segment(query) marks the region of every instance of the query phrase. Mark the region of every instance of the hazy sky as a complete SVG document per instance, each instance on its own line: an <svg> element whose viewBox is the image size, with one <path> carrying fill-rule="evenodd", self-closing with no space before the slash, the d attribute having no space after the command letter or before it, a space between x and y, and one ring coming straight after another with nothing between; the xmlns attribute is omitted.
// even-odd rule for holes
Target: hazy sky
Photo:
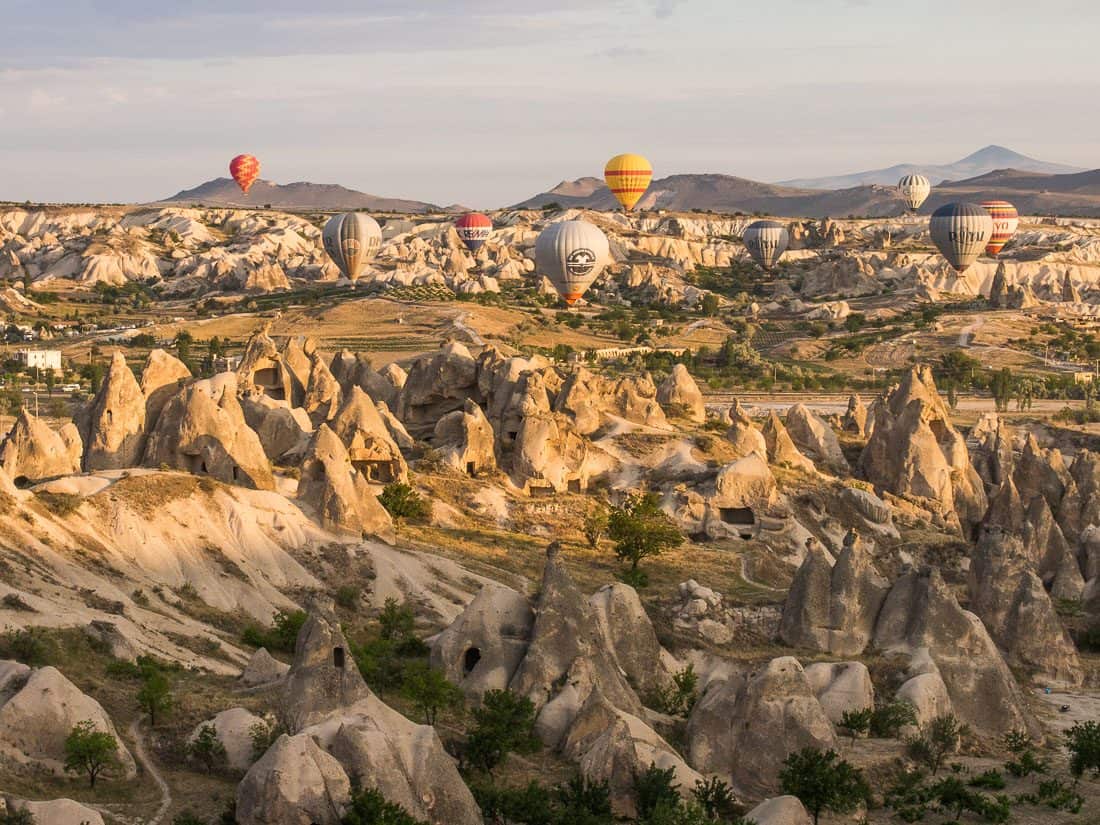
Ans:
<svg viewBox="0 0 1100 825"><path fill-rule="evenodd" d="M625 150L648 155L658 176L676 172L719 172L766 180L841 173L904 162L949 162L992 142L1041 158L1095 169L1100 116L1099 6L1092 0L751 0L540 0L360 0L356 2L192 0L0 0L0 200L150 201L225 174L229 157L242 151L257 154L267 180L336 183L377 194L492 208L514 202L567 178L601 174L606 157Z"/></svg>

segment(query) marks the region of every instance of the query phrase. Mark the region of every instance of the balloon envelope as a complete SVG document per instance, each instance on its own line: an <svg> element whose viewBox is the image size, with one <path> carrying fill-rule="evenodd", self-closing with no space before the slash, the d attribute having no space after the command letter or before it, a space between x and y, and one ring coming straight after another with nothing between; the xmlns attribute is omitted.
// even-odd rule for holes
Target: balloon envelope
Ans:
<svg viewBox="0 0 1100 825"><path fill-rule="evenodd" d="M955 202L940 207L931 216L929 227L932 240L943 255L960 274L975 261L988 244L993 233L993 219L987 211L978 204Z"/></svg>
<svg viewBox="0 0 1100 825"><path fill-rule="evenodd" d="M1002 200L982 201L981 205L990 215L993 222L993 233L989 242L986 247L986 252L991 256L997 256L1009 240L1015 235L1019 222L1018 210L1010 203Z"/></svg>
<svg viewBox="0 0 1100 825"><path fill-rule="evenodd" d="M476 252L490 236L492 229L492 222L487 216L481 213L468 213L460 218L454 223L458 235L470 252Z"/></svg>
<svg viewBox="0 0 1100 825"><path fill-rule="evenodd" d="M900 179L897 187L907 206L910 210L915 211L922 205L927 198L931 190L930 181L925 177L919 174L905 175Z"/></svg>
<svg viewBox="0 0 1100 825"><path fill-rule="evenodd" d="M345 276L353 281L357 279L368 262L374 258L381 246L381 230L377 222L371 217L363 213L351 212L336 215L329 219L324 228L322 234L324 247L329 256Z"/></svg>
<svg viewBox="0 0 1100 825"><path fill-rule="evenodd" d="M242 154L235 157L230 161L229 168L231 175L238 185L243 193L247 194L251 186L259 175L260 169L260 164L257 158L249 154Z"/></svg>
<svg viewBox="0 0 1100 825"><path fill-rule="evenodd" d="M644 194L652 178L652 167L645 157L635 154L621 154L610 159L605 166L605 182L625 210L631 210Z"/></svg>
<svg viewBox="0 0 1100 825"><path fill-rule="evenodd" d="M743 232L743 241L753 259L765 270L770 270L786 250L789 244L789 234L786 226L776 221L763 220L754 222Z"/></svg>
<svg viewBox="0 0 1100 825"><path fill-rule="evenodd" d="M588 222L577 220L554 223L542 231L536 242L536 270L550 280L566 303L571 306L578 300L599 275L610 258L609 242L602 231Z"/></svg>

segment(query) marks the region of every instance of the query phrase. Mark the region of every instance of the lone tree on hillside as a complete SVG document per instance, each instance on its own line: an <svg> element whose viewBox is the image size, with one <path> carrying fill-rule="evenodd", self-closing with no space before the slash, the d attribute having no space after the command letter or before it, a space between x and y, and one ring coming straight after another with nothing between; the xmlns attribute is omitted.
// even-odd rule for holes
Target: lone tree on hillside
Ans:
<svg viewBox="0 0 1100 825"><path fill-rule="evenodd" d="M608 517L608 535L615 544L615 554L621 561L630 563L629 577L637 582L640 578L637 565L645 558L658 555L683 543L684 538L670 517L661 510L657 493L634 493L620 506L611 508Z"/></svg>
<svg viewBox="0 0 1100 825"><path fill-rule="evenodd" d="M155 727L158 716L165 714L171 709L173 702L170 683L164 673L158 669L151 669L147 673L142 687L137 696L137 700L140 707L149 717L150 727Z"/></svg>
<svg viewBox="0 0 1100 825"><path fill-rule="evenodd" d="M838 754L832 750L824 752L817 748L809 747L788 756L779 775L784 793L796 796L801 801L813 818L814 825L818 825L821 813L827 810L840 814L851 812L870 795L870 789L861 771L844 760L839 760Z"/></svg>
<svg viewBox="0 0 1100 825"><path fill-rule="evenodd" d="M107 732L98 730L92 720L84 720L74 726L65 741L65 769L70 772L84 773L88 776L90 788L94 789L98 778L105 772L118 765L118 743L114 736Z"/></svg>

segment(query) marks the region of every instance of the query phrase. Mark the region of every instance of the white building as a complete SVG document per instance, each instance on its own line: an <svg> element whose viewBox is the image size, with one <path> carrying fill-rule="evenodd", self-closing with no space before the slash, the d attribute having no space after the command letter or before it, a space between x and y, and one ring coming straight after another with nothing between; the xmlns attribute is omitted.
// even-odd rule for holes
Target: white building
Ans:
<svg viewBox="0 0 1100 825"><path fill-rule="evenodd" d="M51 369L60 371L62 367L62 355L60 350L34 349L22 349L15 353L16 358L26 369Z"/></svg>

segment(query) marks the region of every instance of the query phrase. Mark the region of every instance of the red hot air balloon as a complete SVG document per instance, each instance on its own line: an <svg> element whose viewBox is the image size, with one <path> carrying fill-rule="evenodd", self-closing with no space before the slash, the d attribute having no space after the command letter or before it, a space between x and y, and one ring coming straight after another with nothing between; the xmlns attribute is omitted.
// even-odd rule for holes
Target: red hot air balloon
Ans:
<svg viewBox="0 0 1100 825"><path fill-rule="evenodd" d="M464 215L455 222L455 227L458 235L470 252L476 252L490 236L492 229L492 222L487 216L481 213L469 213Z"/></svg>
<svg viewBox="0 0 1100 825"><path fill-rule="evenodd" d="M1019 222L1018 210L1010 202L999 200L992 200L983 202L979 204L989 212L993 220L993 233L986 247L986 251L990 256L997 257L1007 242L1015 235Z"/></svg>
<svg viewBox="0 0 1100 825"><path fill-rule="evenodd" d="M260 164L257 158L249 154L241 154L231 160L229 166L230 173L244 194L247 194L251 186L258 177L260 170Z"/></svg>

